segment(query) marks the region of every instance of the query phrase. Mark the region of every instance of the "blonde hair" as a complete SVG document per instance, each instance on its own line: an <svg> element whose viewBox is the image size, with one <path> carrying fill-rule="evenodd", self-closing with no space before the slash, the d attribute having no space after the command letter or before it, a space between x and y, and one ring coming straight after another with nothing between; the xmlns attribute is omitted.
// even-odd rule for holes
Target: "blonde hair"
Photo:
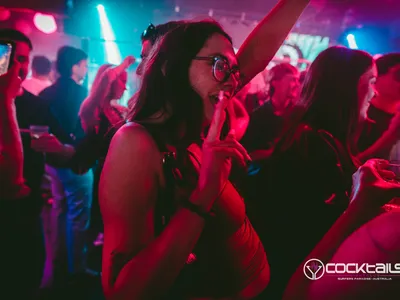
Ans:
<svg viewBox="0 0 400 300"><path fill-rule="evenodd" d="M106 99L109 95L109 87L112 83L106 78L107 74L106 71L110 70L114 66L110 64L103 64L98 70L94 80L88 96L82 103L80 108L79 115L84 131L86 132L93 128L98 122L98 115L99 111L104 104ZM108 90L108 94L104 93Z"/></svg>

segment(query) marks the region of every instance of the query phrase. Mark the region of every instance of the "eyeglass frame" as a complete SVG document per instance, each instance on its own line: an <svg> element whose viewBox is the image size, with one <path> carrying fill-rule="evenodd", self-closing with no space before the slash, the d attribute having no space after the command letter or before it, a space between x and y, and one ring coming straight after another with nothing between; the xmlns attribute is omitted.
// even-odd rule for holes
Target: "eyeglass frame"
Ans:
<svg viewBox="0 0 400 300"><path fill-rule="evenodd" d="M219 82L222 83L226 82L230 77L232 74L239 82L241 74L238 66L232 67L231 67L227 58L221 55L216 55L214 56L198 56L194 57L195 60L208 61L213 63L212 67L212 71L214 79ZM227 73L225 77L222 81L217 79L215 72L216 64L218 60L222 60L227 64L229 68L229 72ZM238 72L238 76L235 76L234 72Z"/></svg>

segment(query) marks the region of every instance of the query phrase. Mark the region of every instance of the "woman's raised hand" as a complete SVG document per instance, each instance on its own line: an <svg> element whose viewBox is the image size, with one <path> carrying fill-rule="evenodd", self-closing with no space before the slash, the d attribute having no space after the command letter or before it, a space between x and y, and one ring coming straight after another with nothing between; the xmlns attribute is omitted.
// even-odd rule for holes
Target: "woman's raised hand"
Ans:
<svg viewBox="0 0 400 300"><path fill-rule="evenodd" d="M108 70L107 71L108 77L110 82L112 82L117 79L116 78L133 64L136 60L134 56L127 56L123 61L122 63L115 67L111 68Z"/></svg>
<svg viewBox="0 0 400 300"><path fill-rule="evenodd" d="M127 56L123 61L121 64L121 65L123 68L125 70L133 64L136 60L134 56Z"/></svg>
<svg viewBox="0 0 400 300"><path fill-rule="evenodd" d="M400 197L400 182L393 180L396 176L393 172L387 169L389 162L379 159L371 159L361 166L353 176L353 197L354 201L359 201L361 205L372 209L379 208L393 199L393 198Z"/></svg>
<svg viewBox="0 0 400 300"><path fill-rule="evenodd" d="M235 133L232 129L224 140L220 139L222 129L226 118L226 109L229 101L231 100L221 95L220 95L218 104L216 106L212 122L202 148L202 161L198 184L198 191L206 191L212 201L209 205L212 206L213 203L217 198L227 181L231 170L231 158L236 159L241 165L246 166L247 162L251 160L250 157L245 149L235 138Z"/></svg>
<svg viewBox="0 0 400 300"><path fill-rule="evenodd" d="M14 61L12 66L11 67L8 71L8 72L0 76L0 101L7 101L7 106L9 101L11 103L17 95L20 88L21 83L21 79L19 76L20 67L20 63L16 61Z"/></svg>

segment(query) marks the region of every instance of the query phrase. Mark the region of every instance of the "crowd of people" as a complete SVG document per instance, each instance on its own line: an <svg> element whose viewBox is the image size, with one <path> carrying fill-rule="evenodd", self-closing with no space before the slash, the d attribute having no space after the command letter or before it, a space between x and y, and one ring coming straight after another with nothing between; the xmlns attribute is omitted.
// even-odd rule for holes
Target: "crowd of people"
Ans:
<svg viewBox="0 0 400 300"><path fill-rule="evenodd" d="M128 55L120 65L105 64L99 68L89 92L82 84L88 70L88 57L85 51L69 46L59 48L54 66L45 56L35 56L30 67L30 54L34 46L28 36L14 29L0 29L0 40L12 41L15 46L14 60L8 72L0 77L0 203L3 268L2 292L10 299L38 299L44 284L50 291L50 299L90 298L81 291L88 288L88 278L100 278L104 297L108 299L375 299L395 299L399 288L395 277L388 281L337 280L336 276L324 276L319 280L308 280L303 264L313 258L325 263L398 263L400 249L400 213L395 200L400 197L400 143L400 53L389 53L375 59L367 52L336 46L323 50L305 72L288 63L277 64L266 73L266 93L249 93L247 88L255 76L265 70L310 0L281 0L254 29L235 55L231 37L214 21L176 21L149 27L142 33L142 60L136 70L141 85L126 107L119 103L126 89L129 69L136 59ZM41 211L49 199L52 207L51 238L44 236ZM92 244L101 248L102 259L98 271L88 264ZM42 282L46 258L51 268L51 282Z"/></svg>

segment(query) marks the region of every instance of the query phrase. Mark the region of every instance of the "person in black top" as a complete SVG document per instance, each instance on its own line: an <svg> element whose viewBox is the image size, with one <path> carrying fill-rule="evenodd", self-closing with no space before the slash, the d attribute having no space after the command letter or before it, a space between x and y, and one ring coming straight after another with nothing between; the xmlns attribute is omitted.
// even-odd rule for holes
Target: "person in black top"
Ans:
<svg viewBox="0 0 400 300"><path fill-rule="evenodd" d="M390 53L382 56L376 60L378 75L375 87L376 87L377 94L372 100L368 110L368 118L358 144L360 152L364 152L369 148L388 130L393 119L397 113L397 118L400 118L400 114L398 110L400 103L400 53ZM373 157L377 158L390 159L390 153L394 145L400 138L398 134L400 128L392 128L391 132L393 137L382 147L374 151L370 151L368 157L363 157L363 160Z"/></svg>
<svg viewBox="0 0 400 300"><path fill-rule="evenodd" d="M279 135L284 125L285 119L298 96L299 84L299 72L297 68L287 63L282 63L272 68L269 72L269 100L250 114L250 121L244 136L241 142L250 153L256 150L262 150L269 149L274 141Z"/></svg>
<svg viewBox="0 0 400 300"><path fill-rule="evenodd" d="M271 280L268 293L272 299L281 299L286 284L298 266L347 207L349 200L348 193L351 187L352 175L359 164L355 158L357 134L364 119L364 108L375 93L373 87L376 74L373 58L367 53L340 47L332 47L322 52L312 64L307 74L299 102L294 109L290 127L284 129L284 134L275 146L271 157L263 162L257 174L250 177L246 200L248 214L265 247L271 268Z"/></svg>
<svg viewBox="0 0 400 300"><path fill-rule="evenodd" d="M142 45L141 56L142 59L136 70L136 74L140 76L143 75L146 59L149 55L153 46L154 46L156 42L168 33L174 30L180 26L185 23L182 21L171 21L166 23L155 26L151 23L144 31L141 36ZM230 119L231 126L235 126L236 138L239 140L241 140L247 128L249 121L249 116L243 104L235 96L232 100L232 105L230 105L231 115L231 121ZM128 106L132 107L136 99L136 95L129 100Z"/></svg>
<svg viewBox="0 0 400 300"><path fill-rule="evenodd" d="M67 166L51 164L48 160L49 165L47 169L52 178L53 212L57 217L57 224L53 227L56 236L53 266L54 285L63 285L67 282L69 275L75 277L85 273L86 267L86 231L89 226L93 187L93 174L91 169L82 175L77 175ZM48 103L52 112L57 118L65 132L74 139L74 144L78 143L80 139L84 137L84 133L80 125L78 114L81 104L87 95L87 91L81 84L88 70L87 55L82 50L65 45L58 50L56 64L60 77L53 85L43 90L40 94ZM61 137L56 136L63 143L67 142ZM43 140L43 144L52 142ZM70 236L67 242L65 236ZM48 149L42 150L49 153Z"/></svg>
<svg viewBox="0 0 400 300"><path fill-rule="evenodd" d="M41 282L44 265L45 253L43 235L40 216L43 200L41 196L41 182L44 172L44 154L31 149L31 137L29 131L30 125L41 125L48 126L51 132L67 141L68 137L60 127L56 119L52 115L46 102L23 89L19 88L15 101L16 117L22 133L23 159L23 175L26 185L30 191L29 195L16 200L6 201L0 196L1 232L2 250L3 266L10 281L2 281L2 294L8 288L12 290L14 299L34 299L34 295L39 287ZM10 29L1 29L0 34L0 39L13 41L15 45L15 59L20 66L19 76L23 81L28 73L29 62L32 43L23 33Z"/></svg>

